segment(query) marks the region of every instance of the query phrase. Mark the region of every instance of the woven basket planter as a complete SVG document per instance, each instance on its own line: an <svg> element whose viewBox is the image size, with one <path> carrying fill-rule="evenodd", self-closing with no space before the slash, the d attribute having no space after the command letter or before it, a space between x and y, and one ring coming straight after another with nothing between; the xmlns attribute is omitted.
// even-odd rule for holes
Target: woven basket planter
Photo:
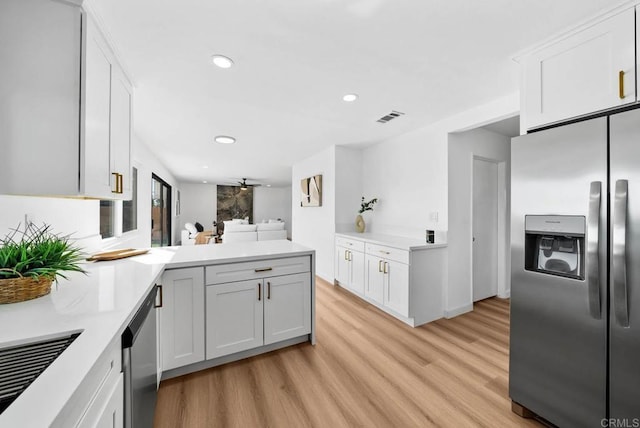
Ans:
<svg viewBox="0 0 640 428"><path fill-rule="evenodd" d="M31 277L25 277L4 279L0 279L0 304L15 303L33 299L49 294L51 289L52 279L47 276L41 276L37 278Z"/></svg>

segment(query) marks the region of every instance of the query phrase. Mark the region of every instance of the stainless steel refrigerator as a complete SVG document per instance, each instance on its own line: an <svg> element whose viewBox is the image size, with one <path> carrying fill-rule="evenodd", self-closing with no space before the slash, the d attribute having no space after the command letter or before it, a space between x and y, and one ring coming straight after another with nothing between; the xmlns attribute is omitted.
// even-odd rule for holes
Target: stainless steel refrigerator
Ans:
<svg viewBox="0 0 640 428"><path fill-rule="evenodd" d="M525 135L512 140L511 300L510 371L509 389L511 400L561 427L640 426L640 110L630 110ZM606 425L606 417L628 425Z"/></svg>

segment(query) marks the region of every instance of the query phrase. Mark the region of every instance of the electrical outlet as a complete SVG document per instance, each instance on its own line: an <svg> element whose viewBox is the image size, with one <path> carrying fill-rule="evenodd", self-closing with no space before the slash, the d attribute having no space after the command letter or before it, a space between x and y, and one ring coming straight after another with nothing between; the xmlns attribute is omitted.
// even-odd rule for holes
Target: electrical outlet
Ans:
<svg viewBox="0 0 640 428"><path fill-rule="evenodd" d="M438 217L439 213L437 212L430 212L429 215L429 220L433 223L437 223L438 221Z"/></svg>

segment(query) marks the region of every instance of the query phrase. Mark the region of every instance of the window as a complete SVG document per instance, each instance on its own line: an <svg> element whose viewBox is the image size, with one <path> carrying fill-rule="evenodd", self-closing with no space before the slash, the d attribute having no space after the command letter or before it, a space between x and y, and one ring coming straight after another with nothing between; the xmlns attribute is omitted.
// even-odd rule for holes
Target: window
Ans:
<svg viewBox="0 0 640 428"><path fill-rule="evenodd" d="M137 228L137 169L132 167L132 200L128 201L123 201L122 220L122 232L124 233L138 229Z"/></svg>
<svg viewBox="0 0 640 428"><path fill-rule="evenodd" d="M100 233L103 239L121 236L123 233L132 231L137 229L137 194L138 182L137 169L132 167L132 200L128 201L120 201L100 200Z"/></svg>
<svg viewBox="0 0 640 428"><path fill-rule="evenodd" d="M100 202L100 233L103 239L109 238L115 236L114 223L114 205L115 205L114 201L102 200Z"/></svg>

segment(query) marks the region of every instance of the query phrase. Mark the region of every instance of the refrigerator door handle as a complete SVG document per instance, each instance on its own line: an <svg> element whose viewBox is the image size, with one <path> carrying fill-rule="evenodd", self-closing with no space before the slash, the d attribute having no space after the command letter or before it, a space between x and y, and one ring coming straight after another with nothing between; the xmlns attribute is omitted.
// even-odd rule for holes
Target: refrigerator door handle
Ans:
<svg viewBox="0 0 640 428"><path fill-rule="evenodd" d="M587 239L587 269L588 291L588 299L590 315L596 319L601 319L601 308L600 271L599 247L601 200L601 193L602 183L598 181L590 182L590 188Z"/></svg>
<svg viewBox="0 0 640 428"><path fill-rule="evenodd" d="M617 180L615 186L615 197L614 202L612 243L613 253L613 301L615 318L618 324L623 327L629 327L629 318L627 296L626 251L626 234L627 212L628 184L628 180Z"/></svg>

